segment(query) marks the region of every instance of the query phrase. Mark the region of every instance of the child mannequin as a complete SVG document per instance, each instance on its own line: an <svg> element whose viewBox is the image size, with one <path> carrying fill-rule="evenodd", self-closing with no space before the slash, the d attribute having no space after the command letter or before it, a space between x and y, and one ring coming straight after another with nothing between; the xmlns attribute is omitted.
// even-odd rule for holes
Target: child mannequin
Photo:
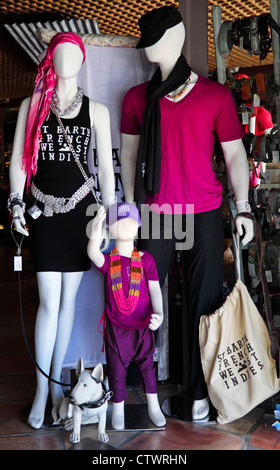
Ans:
<svg viewBox="0 0 280 470"><path fill-rule="evenodd" d="M149 253L145 252L138 253L134 248L134 239L141 221L136 205L124 203L115 203L108 210L106 221L111 234L116 240L115 249L109 254L104 254L99 250L102 239L102 225L106 215L104 207L101 207L93 221L91 237L88 246L88 254L97 268L105 277L107 283L106 300L106 329L105 342L109 388L114 392L113 397L112 425L114 429L124 429L124 401L126 397L125 380L127 367L133 359L137 365L142 376L147 399L149 417L157 427L165 425L166 421L159 405L156 389L156 380L153 360L154 346L154 336L152 330L158 329L163 320L163 309L161 292L154 260Z"/></svg>

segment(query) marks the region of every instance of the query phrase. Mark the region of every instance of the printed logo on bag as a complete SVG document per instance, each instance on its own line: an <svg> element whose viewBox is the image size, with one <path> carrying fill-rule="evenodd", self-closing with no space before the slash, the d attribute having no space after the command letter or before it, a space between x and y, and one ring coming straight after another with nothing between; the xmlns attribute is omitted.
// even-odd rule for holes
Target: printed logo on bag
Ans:
<svg viewBox="0 0 280 470"><path fill-rule="evenodd" d="M218 372L227 389L237 386L249 380L263 369L264 365L259 359L255 350L245 335L241 339L228 346L225 351L217 355L218 367Z"/></svg>

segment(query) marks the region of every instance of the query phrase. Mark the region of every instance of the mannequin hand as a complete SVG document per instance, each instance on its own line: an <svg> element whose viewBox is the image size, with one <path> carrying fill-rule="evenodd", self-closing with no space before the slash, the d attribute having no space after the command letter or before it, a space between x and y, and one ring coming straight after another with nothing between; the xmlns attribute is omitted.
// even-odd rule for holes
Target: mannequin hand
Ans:
<svg viewBox="0 0 280 470"><path fill-rule="evenodd" d="M163 313L153 313L151 316L150 325L149 323L149 328L154 331L158 329L162 323L164 318Z"/></svg>
<svg viewBox="0 0 280 470"><path fill-rule="evenodd" d="M92 226L91 230L90 239L95 241L96 244L100 244L97 246L100 246L102 242L103 238L103 223L105 219L106 215L106 213L105 209L102 205L97 212L92 222Z"/></svg>
<svg viewBox="0 0 280 470"><path fill-rule="evenodd" d="M103 252L107 250L109 248L111 241L109 233L109 230L105 227L103 227L102 243L101 251Z"/></svg>
<svg viewBox="0 0 280 470"><path fill-rule="evenodd" d="M26 222L24 217L22 207L21 209L20 205L17 205L13 207L13 223L15 228L17 232L22 234L26 236L29 236L29 232L26 229Z"/></svg>
<svg viewBox="0 0 280 470"><path fill-rule="evenodd" d="M241 216L237 216L235 220L235 224L237 232L238 233L240 237L244 234L244 236L242 240L242 244L245 245L251 241L253 239L254 235L254 222L250 219Z"/></svg>

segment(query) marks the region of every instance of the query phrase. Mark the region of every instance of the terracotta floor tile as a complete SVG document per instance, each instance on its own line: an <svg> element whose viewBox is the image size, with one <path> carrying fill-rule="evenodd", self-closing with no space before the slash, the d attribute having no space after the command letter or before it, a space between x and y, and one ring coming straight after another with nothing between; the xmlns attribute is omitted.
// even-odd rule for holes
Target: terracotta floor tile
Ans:
<svg viewBox="0 0 280 470"><path fill-rule="evenodd" d="M222 450L242 450L244 447L244 442L240 437L214 429L210 429L200 425L194 425L190 423L184 423L180 421L168 419L166 431L155 431L149 433L145 432L137 436L128 443L122 447L122 449L129 450L133 449L138 450Z"/></svg>
<svg viewBox="0 0 280 470"><path fill-rule="evenodd" d="M0 438L0 450L36 450L64 450L63 442L58 434L54 433L50 434L40 434L38 433L34 435L20 436L14 437Z"/></svg>
<svg viewBox="0 0 280 470"><path fill-rule="evenodd" d="M82 427L81 432L81 439L79 445L75 445L75 448L79 448L80 450L84 450L84 442L86 442L87 447L90 440L92 448L100 447L101 446L98 440L98 436L97 425L93 425L91 426L86 426ZM107 433L109 440L106 444L113 448L120 448L132 438L138 434L136 432L114 431L107 431ZM74 449L74 444L70 442L70 432L63 432L62 437L65 449L67 450Z"/></svg>
<svg viewBox="0 0 280 470"><path fill-rule="evenodd" d="M22 434L32 434L38 432L27 424L22 418L25 414L25 410L31 405L31 401L29 402L16 402L0 403L0 436L6 436Z"/></svg>
<svg viewBox="0 0 280 470"><path fill-rule="evenodd" d="M280 433L275 431L266 430L263 423L261 423L254 432L253 432L248 444L251 448L255 448L269 450L280 450Z"/></svg>

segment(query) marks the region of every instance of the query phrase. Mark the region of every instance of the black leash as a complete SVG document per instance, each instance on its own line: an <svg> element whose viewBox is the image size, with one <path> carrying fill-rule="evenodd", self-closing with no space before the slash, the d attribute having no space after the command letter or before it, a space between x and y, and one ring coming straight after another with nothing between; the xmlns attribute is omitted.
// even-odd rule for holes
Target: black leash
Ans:
<svg viewBox="0 0 280 470"><path fill-rule="evenodd" d="M30 356L33 362L39 371L48 379L54 383L64 386L72 387L72 384L63 383L55 380L43 371L38 364L35 359L32 353L29 345L27 336L24 324L23 316L22 297L21 284L21 280L20 273L22 269L22 262L21 249L24 237L23 234L20 243L18 243L14 234L13 228L14 218L11 225L11 233L12 237L15 242L17 249L16 255L14 258L14 269L18 274L19 298L19 302L21 322L23 334L26 346Z"/></svg>

